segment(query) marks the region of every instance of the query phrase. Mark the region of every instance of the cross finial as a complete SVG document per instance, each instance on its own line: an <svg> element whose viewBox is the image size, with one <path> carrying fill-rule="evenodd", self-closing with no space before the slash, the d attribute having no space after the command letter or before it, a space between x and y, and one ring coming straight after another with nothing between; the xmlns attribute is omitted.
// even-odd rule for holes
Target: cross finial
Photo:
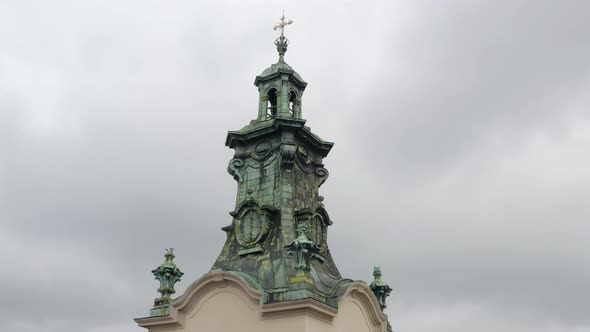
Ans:
<svg viewBox="0 0 590 332"><path fill-rule="evenodd" d="M284 11L283 9L283 14L281 18L281 22L273 27L273 30L281 29L281 33L280 37L282 38L286 37L284 35L284 29L286 25L289 25L293 23L293 21L291 20L285 21Z"/></svg>

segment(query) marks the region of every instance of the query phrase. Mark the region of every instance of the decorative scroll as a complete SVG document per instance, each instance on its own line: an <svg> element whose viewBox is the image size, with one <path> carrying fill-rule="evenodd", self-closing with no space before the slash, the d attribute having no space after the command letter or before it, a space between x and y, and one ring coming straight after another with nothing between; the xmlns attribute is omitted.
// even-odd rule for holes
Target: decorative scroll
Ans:
<svg viewBox="0 0 590 332"><path fill-rule="evenodd" d="M230 160L227 170L229 174L233 176L233 177L236 181L241 182L242 178L238 168L240 168L244 165L244 161L243 160L238 158L233 158L235 159Z"/></svg>
<svg viewBox="0 0 590 332"><path fill-rule="evenodd" d="M327 169L322 167L320 167L315 170L315 173L318 177L320 181L318 187L320 187L327 179L329 175L329 173Z"/></svg>

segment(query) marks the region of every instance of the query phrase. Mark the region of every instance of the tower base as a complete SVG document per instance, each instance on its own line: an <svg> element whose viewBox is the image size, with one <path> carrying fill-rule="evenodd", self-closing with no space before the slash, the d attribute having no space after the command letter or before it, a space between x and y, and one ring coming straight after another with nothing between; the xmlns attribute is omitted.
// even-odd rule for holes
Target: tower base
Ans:
<svg viewBox="0 0 590 332"><path fill-rule="evenodd" d="M309 298L270 303L264 303L264 291L256 288L238 274L230 272L215 271L207 274L192 284L181 297L175 300L169 307L168 314L135 319L139 326L146 328L150 332L194 331L221 332L231 331L254 332L387 332L387 320L369 287L361 282L354 282L337 301L337 308Z"/></svg>

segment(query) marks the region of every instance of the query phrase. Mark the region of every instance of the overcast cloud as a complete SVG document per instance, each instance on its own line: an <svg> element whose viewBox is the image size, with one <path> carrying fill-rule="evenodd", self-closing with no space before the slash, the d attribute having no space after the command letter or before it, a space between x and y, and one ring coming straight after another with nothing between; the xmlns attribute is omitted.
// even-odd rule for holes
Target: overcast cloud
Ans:
<svg viewBox="0 0 590 332"><path fill-rule="evenodd" d="M333 221L328 242L343 276L370 281L373 265L381 265L385 279L394 290L387 309L395 332L495 331L578 332L590 330L590 1L270 1L266 2L196 1L0 1L0 265L0 330L12 332L140 332L131 319L147 315L158 287L149 271L161 263L164 248L176 247L178 265L185 273L179 291L208 271L226 239L220 228L229 222L237 185L225 169L233 153L223 145L227 131L241 128L257 115L257 90L252 84L255 76L277 59L272 28L283 10L296 22L286 30L291 43L285 59L310 83L303 98L303 115L316 134L337 144L325 162L331 176L321 190Z"/></svg>

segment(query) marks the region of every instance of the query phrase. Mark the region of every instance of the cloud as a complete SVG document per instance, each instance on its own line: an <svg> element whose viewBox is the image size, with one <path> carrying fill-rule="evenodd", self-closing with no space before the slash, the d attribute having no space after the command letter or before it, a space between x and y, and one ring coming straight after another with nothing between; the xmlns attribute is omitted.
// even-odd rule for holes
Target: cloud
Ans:
<svg viewBox="0 0 590 332"><path fill-rule="evenodd" d="M355 114L366 113L361 125L371 127L374 149L366 150L377 158L386 157L398 167L398 171L422 175L441 170L473 152L488 140L503 136L514 145L520 145L534 130L565 131L575 114L585 113L585 108L568 105L572 100L586 95L590 88L590 65L586 59L590 57L590 46L584 41L589 28L584 15L586 10L584 2L577 5L528 1L509 4L497 3L482 4L466 3L454 6L438 3L418 3L412 10L413 17L387 50L393 66L384 66L374 73L377 81L388 83L372 85L372 95L357 106Z"/></svg>
<svg viewBox="0 0 590 332"><path fill-rule="evenodd" d="M590 87L587 6L585 2L441 3L424 1L365 5L304 2L286 10L294 19L287 61L310 83L303 98L303 113L316 134L337 144L325 162L331 176L321 190L334 223L330 230L330 247L343 275L369 281L372 265L381 265L385 279L394 289L388 309L396 331L450 331L498 329L578 332L590 326L587 315L590 271L587 240L588 157L590 120L586 112ZM0 276L4 293L15 302L0 304L3 331L136 331L131 318L147 315L158 286L149 272L163 261L163 248L176 247L178 265L186 273L178 288L180 292L209 269L226 236L219 229L229 223L237 185L225 170L233 153L223 146L226 131L240 128L256 115L258 95L252 83L255 75L276 60L271 27L279 10L264 2L224 4L184 1L171 5L142 1L113 5L61 1L0 6L0 18L8 28L0 32L0 260L11 272Z"/></svg>

